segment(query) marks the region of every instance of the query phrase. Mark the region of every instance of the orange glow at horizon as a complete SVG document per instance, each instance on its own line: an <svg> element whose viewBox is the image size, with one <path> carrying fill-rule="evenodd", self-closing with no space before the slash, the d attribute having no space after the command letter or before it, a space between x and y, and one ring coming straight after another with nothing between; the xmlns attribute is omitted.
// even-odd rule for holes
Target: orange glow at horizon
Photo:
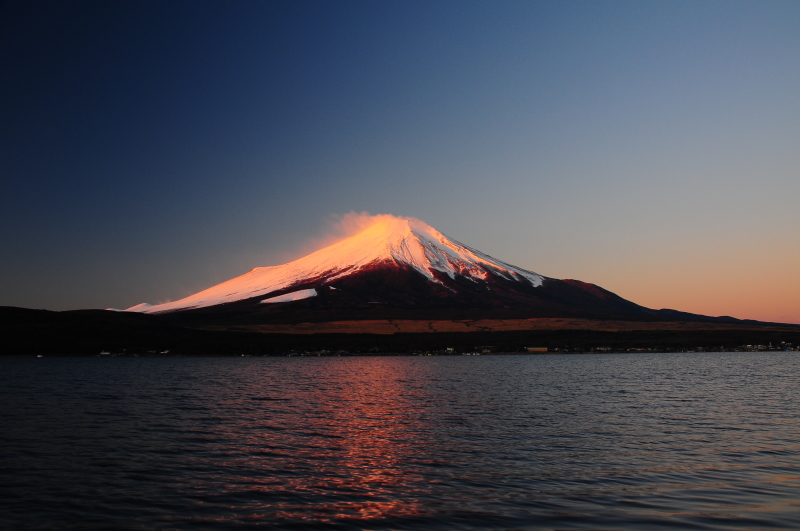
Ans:
<svg viewBox="0 0 800 531"><path fill-rule="evenodd" d="M595 261L580 272L584 277L591 273L596 277L592 279L582 279L599 285L635 303L655 309L665 308L711 316L726 316L770 322L800 324L800 272L797 268L800 263L800 251L795 257L788 254L781 260L763 260L758 252L738 256L724 252L690 260L656 255L632 264Z"/></svg>

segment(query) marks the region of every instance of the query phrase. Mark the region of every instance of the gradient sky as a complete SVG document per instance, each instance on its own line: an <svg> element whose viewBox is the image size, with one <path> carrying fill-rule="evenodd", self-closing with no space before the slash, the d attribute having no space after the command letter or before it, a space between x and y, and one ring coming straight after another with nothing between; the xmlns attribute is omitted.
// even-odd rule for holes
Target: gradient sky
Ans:
<svg viewBox="0 0 800 531"><path fill-rule="evenodd" d="M708 314L800 323L800 2L273 2L38 2L25 0L0 5L0 304L54 310L127 306L178 299L259 266L279 264L302 255L346 212L388 213L421 218L453 238L503 260L548 276L594 282L642 305Z"/></svg>

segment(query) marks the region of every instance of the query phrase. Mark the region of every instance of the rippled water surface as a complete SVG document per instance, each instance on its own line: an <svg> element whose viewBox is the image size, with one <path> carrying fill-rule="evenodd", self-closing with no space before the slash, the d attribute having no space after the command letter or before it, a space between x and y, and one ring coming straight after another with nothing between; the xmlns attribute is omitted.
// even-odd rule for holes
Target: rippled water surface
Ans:
<svg viewBox="0 0 800 531"><path fill-rule="evenodd" d="M677 354L316 358L0 358L0 527L14 529L237 529L262 526L296 529L800 529L800 353Z"/></svg>

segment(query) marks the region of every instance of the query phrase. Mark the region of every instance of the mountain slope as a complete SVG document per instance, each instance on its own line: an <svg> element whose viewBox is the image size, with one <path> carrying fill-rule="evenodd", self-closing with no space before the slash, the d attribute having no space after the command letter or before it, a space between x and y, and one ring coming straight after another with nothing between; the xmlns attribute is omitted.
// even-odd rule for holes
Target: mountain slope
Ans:
<svg viewBox="0 0 800 531"><path fill-rule="evenodd" d="M311 322L381 319L496 319L554 317L642 320L712 320L723 319L642 307L596 285L574 280L553 279L503 262L451 239L420 220L380 216L366 230L295 261L279 266L256 268L242 275L180 300L158 305L139 304L125 311L162 315L173 322L235 325L240 324Z"/></svg>
<svg viewBox="0 0 800 531"><path fill-rule="evenodd" d="M490 275L536 286L540 286L545 277L500 261L448 238L434 228L419 220L386 217L360 233L293 262L278 266L256 268L240 276L180 300L158 305L140 304L125 311L153 313L201 308L272 294L290 287L313 283L330 284L338 279L385 264L397 267L410 267L432 282L445 285L440 279L442 273L451 279L459 276L477 282L486 280Z"/></svg>

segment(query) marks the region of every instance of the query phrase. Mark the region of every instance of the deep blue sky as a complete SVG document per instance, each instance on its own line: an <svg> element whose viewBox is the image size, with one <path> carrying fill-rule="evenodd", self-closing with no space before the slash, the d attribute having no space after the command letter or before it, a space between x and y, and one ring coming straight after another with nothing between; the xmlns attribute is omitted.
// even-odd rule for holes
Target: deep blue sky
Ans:
<svg viewBox="0 0 800 531"><path fill-rule="evenodd" d="M180 298L257 266L278 264L308 251L308 242L323 237L336 215L361 211L418 217L465 244L544 275L594 282L646 306L800 323L800 3L796 2L141 2L7 2L0 5L0 305L60 309L115 307Z"/></svg>

